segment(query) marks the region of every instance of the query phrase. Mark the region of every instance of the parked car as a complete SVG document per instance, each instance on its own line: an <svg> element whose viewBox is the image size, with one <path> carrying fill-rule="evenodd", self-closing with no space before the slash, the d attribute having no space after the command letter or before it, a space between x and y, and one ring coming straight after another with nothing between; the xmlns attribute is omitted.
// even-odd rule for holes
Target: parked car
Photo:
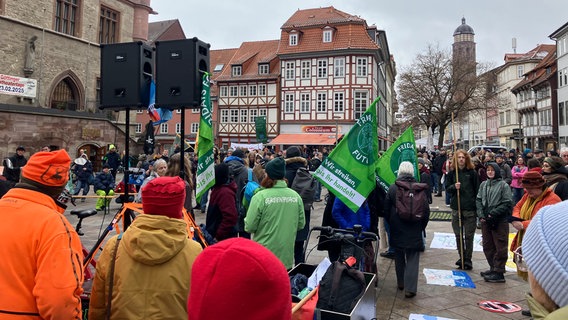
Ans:
<svg viewBox="0 0 568 320"><path fill-rule="evenodd" d="M488 150L494 153L500 153L505 151L508 150L507 147L498 145L476 145L478 146L474 146L468 150L469 155L470 154L475 151L482 150Z"/></svg>

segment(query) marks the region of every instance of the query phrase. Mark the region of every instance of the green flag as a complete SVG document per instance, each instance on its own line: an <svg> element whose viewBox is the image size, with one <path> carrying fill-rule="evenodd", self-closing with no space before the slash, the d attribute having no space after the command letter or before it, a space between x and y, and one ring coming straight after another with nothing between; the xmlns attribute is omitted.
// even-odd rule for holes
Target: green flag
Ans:
<svg viewBox="0 0 568 320"><path fill-rule="evenodd" d="M355 212L359 209L370 193L375 187L375 168L378 152L376 105L380 97L375 100L361 117L356 122L349 132L322 163L314 174L330 192L334 193L342 202Z"/></svg>
<svg viewBox="0 0 568 320"><path fill-rule="evenodd" d="M209 73L204 73L202 80L201 113L199 129L197 152L198 156L197 174L196 181L196 197L197 203L200 203L201 197L205 191L212 187L215 183L214 164L213 142L212 119L213 111L210 96L210 86Z"/></svg>
<svg viewBox="0 0 568 320"><path fill-rule="evenodd" d="M256 137L258 142L265 143L267 142L266 123L266 117L264 116L260 116L255 118L255 125Z"/></svg>
<svg viewBox="0 0 568 320"><path fill-rule="evenodd" d="M389 186L394 183L397 177L399 165L404 161L408 161L414 164L415 177L419 180L417 165L417 161L415 141L412 126L410 126L389 148L377 162L376 168L377 180L382 188L386 191L388 191Z"/></svg>

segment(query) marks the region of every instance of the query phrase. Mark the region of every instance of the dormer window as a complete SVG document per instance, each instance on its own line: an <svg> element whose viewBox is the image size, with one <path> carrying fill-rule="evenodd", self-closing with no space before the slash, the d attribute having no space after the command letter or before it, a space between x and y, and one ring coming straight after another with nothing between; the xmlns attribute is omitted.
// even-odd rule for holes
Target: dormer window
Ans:
<svg viewBox="0 0 568 320"><path fill-rule="evenodd" d="M325 29L323 32L323 42L326 43L332 42L332 29Z"/></svg>
<svg viewBox="0 0 568 320"><path fill-rule="evenodd" d="M264 74L269 74L269 65L267 64L259 64L259 74L263 75Z"/></svg>
<svg viewBox="0 0 568 320"><path fill-rule="evenodd" d="M234 65L236 66L232 66L232 75L233 77L237 77L242 75L242 66L240 65Z"/></svg>
<svg viewBox="0 0 568 320"><path fill-rule="evenodd" d="M297 46L298 44L298 34L296 33L292 34L290 34L289 39L289 45L292 46Z"/></svg>

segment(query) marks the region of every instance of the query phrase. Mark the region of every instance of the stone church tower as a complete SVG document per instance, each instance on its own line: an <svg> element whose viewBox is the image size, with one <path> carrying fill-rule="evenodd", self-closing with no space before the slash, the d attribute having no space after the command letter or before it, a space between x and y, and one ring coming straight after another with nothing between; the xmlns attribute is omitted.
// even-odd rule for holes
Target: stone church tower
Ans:
<svg viewBox="0 0 568 320"><path fill-rule="evenodd" d="M464 16L461 25L457 27L453 34L454 42L452 46L453 56L454 62L467 63L475 63L476 59L476 44L474 41L474 37L475 33L472 27L466 24L466 20Z"/></svg>

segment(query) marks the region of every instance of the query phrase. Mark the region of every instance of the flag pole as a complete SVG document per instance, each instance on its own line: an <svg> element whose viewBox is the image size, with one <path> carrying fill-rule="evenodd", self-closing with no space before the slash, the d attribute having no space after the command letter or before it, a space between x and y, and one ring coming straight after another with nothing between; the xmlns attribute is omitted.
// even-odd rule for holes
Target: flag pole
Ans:
<svg viewBox="0 0 568 320"><path fill-rule="evenodd" d="M461 210L460 195L460 189L456 189L457 193L457 209L458 213L459 235L460 239L459 244L459 250L461 266L460 266L463 271L465 269L464 263L465 261L464 254L464 230ZM457 161L457 156L456 151L457 151L455 135L454 126L454 115L453 111L451 115L452 125L452 138L454 150L454 155L453 153L455 167L454 168L455 172L456 182L459 182L459 177L458 172L459 167Z"/></svg>

